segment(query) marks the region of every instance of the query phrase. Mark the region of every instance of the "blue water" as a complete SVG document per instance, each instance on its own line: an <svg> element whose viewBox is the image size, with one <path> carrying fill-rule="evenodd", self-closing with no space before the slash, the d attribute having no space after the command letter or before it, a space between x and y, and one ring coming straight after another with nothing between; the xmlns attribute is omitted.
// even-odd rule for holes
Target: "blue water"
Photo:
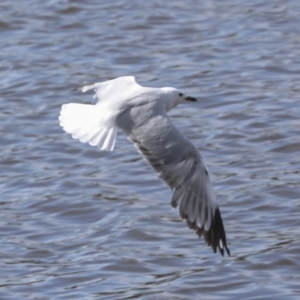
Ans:
<svg viewBox="0 0 300 300"><path fill-rule="evenodd" d="M33 300L66 299L300 299L300 192L299 161L300 139L299 79L300 69L299 24L300 2L295 0L285 1L173 1L165 4L160 1L46 1L0 1L0 87L1 165L0 182L0 300L28 299ZM172 193L157 177L120 131L114 153L104 154L91 147L74 140L62 131L57 120L61 105L70 102L93 103L92 94L84 94L74 91L76 87L129 74L134 76L141 85L157 87L174 86L199 99L196 104L182 105L171 112L173 122L199 149L210 171L226 230L232 257L222 257L215 253L182 222L177 210L172 210L170 204Z"/></svg>

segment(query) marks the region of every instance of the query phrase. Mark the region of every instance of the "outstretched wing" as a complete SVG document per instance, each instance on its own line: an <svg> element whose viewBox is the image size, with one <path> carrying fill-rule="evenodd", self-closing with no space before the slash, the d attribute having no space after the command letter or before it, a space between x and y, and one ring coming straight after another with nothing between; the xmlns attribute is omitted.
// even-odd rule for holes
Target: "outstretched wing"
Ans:
<svg viewBox="0 0 300 300"><path fill-rule="evenodd" d="M135 145L138 150L144 157L158 174L159 177L167 183L170 188L174 190L171 205L176 208L179 204L179 211L182 218L185 219L189 227L195 230L200 237L203 235L208 245L211 246L214 252L218 249L223 256L224 254L224 248L229 256L230 252L227 246L226 236L220 212L215 197L207 169L200 154L194 145L185 138L176 128L166 114L151 118L151 124L147 124L133 130L129 136L129 138ZM158 128L159 134L155 134Z"/></svg>
<svg viewBox="0 0 300 300"><path fill-rule="evenodd" d="M134 76L124 76L111 80L97 83L81 87L80 89L83 93L90 90L94 90L95 92L94 98L98 98L99 102L112 102L116 106L121 100L121 102L129 96L133 94L134 90L141 87L141 86L136 83Z"/></svg>

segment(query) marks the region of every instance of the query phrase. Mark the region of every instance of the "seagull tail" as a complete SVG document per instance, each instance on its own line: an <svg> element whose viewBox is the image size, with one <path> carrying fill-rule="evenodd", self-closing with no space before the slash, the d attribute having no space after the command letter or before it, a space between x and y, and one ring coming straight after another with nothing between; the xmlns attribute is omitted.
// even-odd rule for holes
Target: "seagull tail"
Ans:
<svg viewBox="0 0 300 300"><path fill-rule="evenodd" d="M92 146L97 146L100 150L107 151L113 151L116 139L117 132L117 128L113 121L111 123L111 119L107 119L107 114L105 115L100 111L101 107L99 106L85 104L69 103L62 106L59 117L60 125L67 133L71 134L74 139L78 139L83 143L88 143Z"/></svg>

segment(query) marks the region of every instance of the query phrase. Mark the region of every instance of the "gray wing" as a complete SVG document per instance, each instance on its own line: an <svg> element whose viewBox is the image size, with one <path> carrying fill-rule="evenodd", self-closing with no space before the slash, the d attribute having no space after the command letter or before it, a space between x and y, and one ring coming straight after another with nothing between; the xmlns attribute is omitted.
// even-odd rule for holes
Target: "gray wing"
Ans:
<svg viewBox="0 0 300 300"><path fill-rule="evenodd" d="M224 254L224 248L229 256L230 252L227 246L226 236L220 212L215 197L207 169L199 152L194 145L185 138L175 127L167 115L158 116L151 118L151 124L148 123L131 132L129 139L134 143L136 147L157 173L160 178L165 181L174 192L171 203L173 207L179 206L179 211L182 218L185 219L189 227L195 230L200 237L203 235L208 245L211 246L214 252L218 249L223 256Z"/></svg>

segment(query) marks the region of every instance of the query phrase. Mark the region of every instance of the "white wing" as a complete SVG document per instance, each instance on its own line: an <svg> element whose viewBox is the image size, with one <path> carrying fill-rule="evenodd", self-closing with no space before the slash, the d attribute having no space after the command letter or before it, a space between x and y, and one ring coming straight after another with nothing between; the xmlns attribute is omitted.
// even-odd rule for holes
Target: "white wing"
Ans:
<svg viewBox="0 0 300 300"><path fill-rule="evenodd" d="M215 197L209 176L207 170L200 154L193 144L191 143L179 132L166 114L152 117L148 123L138 128L134 128L129 136L130 139L156 172L158 172L159 177L165 181L171 189L175 189L172 199L171 205L176 208L179 204L179 209L181 217L187 221L188 226L196 231L199 236L203 235L208 245L211 246L214 252L218 249L223 256L224 254L224 247L228 255L231 255L227 246L226 236L220 212Z"/></svg>
<svg viewBox="0 0 300 300"><path fill-rule="evenodd" d="M91 146L96 146L101 150L112 151L114 148L117 133L116 118L121 109L124 104L135 92L141 88L136 82L134 76L124 76L108 81L97 83L79 88L84 92L94 89L95 93L94 98L97 97L99 100L96 105L91 105L74 103L64 104L62 107L59 118L60 124L67 133L71 134L74 139L78 139L84 143L88 142Z"/></svg>
<svg viewBox="0 0 300 300"><path fill-rule="evenodd" d="M119 77L115 79L103 82L96 83L91 85L85 86L81 88L82 92L85 92L90 90L94 90L95 92L94 98L98 98L100 100L98 103L105 101L105 102L109 102L115 106L116 106L134 94L135 90L136 90L142 87L136 83L134 76L122 76L124 77Z"/></svg>

